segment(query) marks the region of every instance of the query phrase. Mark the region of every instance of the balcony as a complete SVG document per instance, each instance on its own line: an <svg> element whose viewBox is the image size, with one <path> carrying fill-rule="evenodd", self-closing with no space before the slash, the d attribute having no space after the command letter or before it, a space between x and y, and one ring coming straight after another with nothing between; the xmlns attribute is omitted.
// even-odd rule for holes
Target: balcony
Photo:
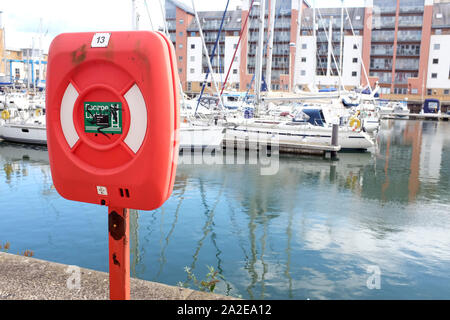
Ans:
<svg viewBox="0 0 450 320"><path fill-rule="evenodd" d="M389 49L379 48L375 48L374 50L373 46L371 50L371 55L375 56L378 55L384 56L388 56L392 57L393 53L393 48L392 45Z"/></svg>
<svg viewBox="0 0 450 320"><path fill-rule="evenodd" d="M396 70L406 70L411 71L409 70L414 70L414 71L419 69L419 59L408 59L402 58L396 60Z"/></svg>
<svg viewBox="0 0 450 320"><path fill-rule="evenodd" d="M391 71L392 69L392 63L390 64L371 64L370 69L371 70L376 70Z"/></svg>
<svg viewBox="0 0 450 320"><path fill-rule="evenodd" d="M392 73L388 72L372 72L371 70L370 75L372 77L378 77L379 79L379 83L382 84L391 84L392 80Z"/></svg>
<svg viewBox="0 0 450 320"><path fill-rule="evenodd" d="M420 42L421 40L421 34L402 34L401 31L399 31L397 41L400 42Z"/></svg>
<svg viewBox="0 0 450 320"><path fill-rule="evenodd" d="M422 6L416 5L406 5L400 4L400 13L423 13L424 8L422 4Z"/></svg>
<svg viewBox="0 0 450 320"><path fill-rule="evenodd" d="M383 29L386 28L395 28L395 16L381 16L380 21L380 25L379 27ZM376 20L374 22L376 25Z"/></svg>
<svg viewBox="0 0 450 320"><path fill-rule="evenodd" d="M391 13L395 14L396 12L396 7L386 6L377 6L382 14L389 14L387 13L391 14ZM374 7L376 6L374 2Z"/></svg>
<svg viewBox="0 0 450 320"><path fill-rule="evenodd" d="M408 82L408 78L412 78L417 77L417 72L396 72L395 77L395 83L398 84L407 84Z"/></svg>
<svg viewBox="0 0 450 320"><path fill-rule="evenodd" d="M420 49L412 50L402 50L398 49L397 52L397 56L419 56L420 54Z"/></svg>
<svg viewBox="0 0 450 320"><path fill-rule="evenodd" d="M394 42L395 35L395 31L391 30L374 30L372 33L372 38L371 36L372 42Z"/></svg>

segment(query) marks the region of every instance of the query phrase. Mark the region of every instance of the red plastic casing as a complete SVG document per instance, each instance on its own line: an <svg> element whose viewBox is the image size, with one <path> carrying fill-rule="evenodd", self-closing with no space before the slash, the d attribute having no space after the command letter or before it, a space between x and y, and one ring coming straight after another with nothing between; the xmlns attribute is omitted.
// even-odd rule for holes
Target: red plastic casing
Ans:
<svg viewBox="0 0 450 320"><path fill-rule="evenodd" d="M53 183L58 193L66 199L110 206L143 210L152 210L162 205L171 195L175 178L178 150L179 106L178 79L174 48L169 40L159 32L134 31L130 32L104 32L110 35L106 47L91 47L97 32L59 34L52 42L49 50L47 74L46 103L47 142ZM87 132L86 111L90 103L121 103L121 133L107 134L100 132Z"/></svg>

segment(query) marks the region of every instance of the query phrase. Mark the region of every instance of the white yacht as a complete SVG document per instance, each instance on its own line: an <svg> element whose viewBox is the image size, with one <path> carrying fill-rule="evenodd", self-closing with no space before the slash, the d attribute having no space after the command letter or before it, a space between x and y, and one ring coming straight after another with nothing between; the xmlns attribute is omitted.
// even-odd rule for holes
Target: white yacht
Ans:
<svg viewBox="0 0 450 320"><path fill-rule="evenodd" d="M39 144L43 145L47 143L45 120L45 115L39 116L33 116L25 120L18 118L6 121L0 125L0 136L3 140L15 142L34 144Z"/></svg>
<svg viewBox="0 0 450 320"><path fill-rule="evenodd" d="M239 118L228 120L225 138L226 141L233 140L266 143L277 143L295 148L296 146L300 147L305 144L315 144L330 145L332 132L332 124L325 121L325 117L321 109L315 109L311 113L306 108L301 111L306 113L306 117L298 117L297 115L291 120L282 120L275 118L270 119L258 118L249 119ZM339 127L338 143L341 147L341 150L366 150L374 146L373 139L365 132L360 128L350 127L345 125Z"/></svg>

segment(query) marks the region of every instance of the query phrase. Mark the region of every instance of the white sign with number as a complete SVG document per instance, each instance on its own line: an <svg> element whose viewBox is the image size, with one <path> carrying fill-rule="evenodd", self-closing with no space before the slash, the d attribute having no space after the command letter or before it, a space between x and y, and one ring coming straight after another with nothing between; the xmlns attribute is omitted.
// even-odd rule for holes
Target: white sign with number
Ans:
<svg viewBox="0 0 450 320"><path fill-rule="evenodd" d="M91 46L93 48L101 48L108 47L108 45L111 33L95 33L92 39Z"/></svg>

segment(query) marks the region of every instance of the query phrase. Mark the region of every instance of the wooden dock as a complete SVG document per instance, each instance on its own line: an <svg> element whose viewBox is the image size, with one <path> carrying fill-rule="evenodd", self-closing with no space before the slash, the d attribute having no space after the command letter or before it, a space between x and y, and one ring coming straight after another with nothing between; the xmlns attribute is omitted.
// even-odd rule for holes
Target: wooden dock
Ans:
<svg viewBox="0 0 450 320"><path fill-rule="evenodd" d="M256 145L256 150L260 151L264 148L265 149L276 150L280 153L298 154L315 155L325 156L328 153L337 152L341 150L341 145L334 146L330 144L308 143L297 143L293 144L279 143L273 145L270 143L253 141L245 140L247 141L237 140L224 140L222 145L225 148L231 147L235 149L243 149L248 150L251 145L253 149Z"/></svg>
<svg viewBox="0 0 450 320"><path fill-rule="evenodd" d="M383 114L381 115L381 119L385 119L406 120L427 120L444 121L448 121L450 118L450 114L444 114L438 113L436 114L432 113L420 114L410 113L406 115L401 113L391 113L389 114Z"/></svg>

